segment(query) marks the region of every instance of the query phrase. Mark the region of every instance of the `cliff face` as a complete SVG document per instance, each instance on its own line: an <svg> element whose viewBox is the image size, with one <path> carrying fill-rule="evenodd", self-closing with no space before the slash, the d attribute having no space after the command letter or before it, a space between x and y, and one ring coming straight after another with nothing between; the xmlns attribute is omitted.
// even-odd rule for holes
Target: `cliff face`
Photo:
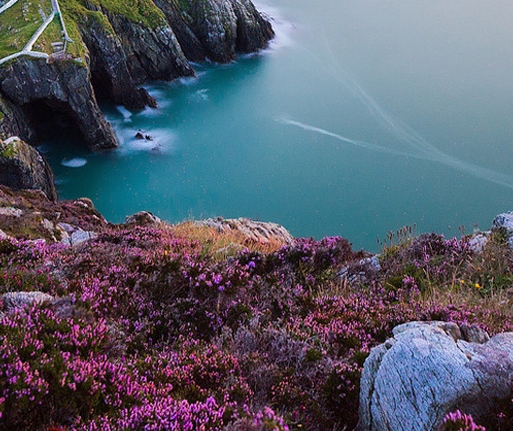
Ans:
<svg viewBox="0 0 513 431"><path fill-rule="evenodd" d="M143 0L119 3L102 0L61 0L62 13L74 40L67 46L73 46L72 54L60 56L51 54L48 60L22 57L0 65L0 132L6 135L17 135L32 144L37 137L37 132L45 118L53 114L61 115L81 133L84 143L92 149L108 149L117 146L115 134L98 107L96 95L115 103L123 105L129 109L142 109L146 106L156 107L156 102L146 91L136 86L148 80L169 80L195 74L190 62L208 59L218 62L229 62L239 53L253 52L263 48L274 35L270 23L262 17L249 0Z"/></svg>
<svg viewBox="0 0 513 431"><path fill-rule="evenodd" d="M55 187L53 183L53 175L48 165L41 154L35 149L24 142L16 138L10 138L5 141L0 141L0 183L8 186L15 190L33 189L43 191L48 198L55 201L57 198Z"/></svg>
<svg viewBox="0 0 513 431"><path fill-rule="evenodd" d="M117 145L114 133L110 125L105 119L97 104L93 89L90 80L89 68L73 61L61 61L48 64L45 60L21 58L0 69L0 91L12 104L20 109L15 118L21 116L24 124L34 125L40 116L48 111L63 115L77 125L85 143L92 149L105 149L112 148ZM27 136L23 130L21 138L30 141L31 135Z"/></svg>

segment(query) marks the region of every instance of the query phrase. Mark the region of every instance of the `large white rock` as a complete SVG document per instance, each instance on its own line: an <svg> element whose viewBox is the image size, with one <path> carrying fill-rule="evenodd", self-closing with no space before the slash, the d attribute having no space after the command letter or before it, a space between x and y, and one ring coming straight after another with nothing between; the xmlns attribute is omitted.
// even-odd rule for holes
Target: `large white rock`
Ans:
<svg viewBox="0 0 513 431"><path fill-rule="evenodd" d="M360 423L357 431L436 431L446 414L457 409L470 414L478 420L487 416L497 399L510 399L513 374L513 333L499 334L490 339L486 333L478 328L466 326L459 327L455 323L439 322L411 322L396 327L393 331L394 337L372 350L364 365L360 394Z"/></svg>

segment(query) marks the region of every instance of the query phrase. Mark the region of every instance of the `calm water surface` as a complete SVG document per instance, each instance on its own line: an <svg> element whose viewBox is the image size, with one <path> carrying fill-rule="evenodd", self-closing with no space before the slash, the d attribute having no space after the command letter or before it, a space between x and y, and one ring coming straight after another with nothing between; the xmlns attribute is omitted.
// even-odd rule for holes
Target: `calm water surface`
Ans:
<svg viewBox="0 0 513 431"><path fill-rule="evenodd" d="M153 83L147 87L159 103L159 109L135 113L112 106L103 107L121 140L120 150L95 155L58 140L44 146L57 178L60 198L90 197L110 221L121 222L126 214L146 209L171 222L215 216L232 217L244 216L281 223L297 236L345 235L356 246L377 250L376 239L405 225L417 224L417 232L437 231L459 236L459 226L488 228L495 214L513 208L513 25L513 10L510 1L444 0L269 0L259 7L273 17L278 39L266 53L242 58L228 66L197 64L197 79L168 83ZM139 128L152 137L152 141L134 139Z"/></svg>

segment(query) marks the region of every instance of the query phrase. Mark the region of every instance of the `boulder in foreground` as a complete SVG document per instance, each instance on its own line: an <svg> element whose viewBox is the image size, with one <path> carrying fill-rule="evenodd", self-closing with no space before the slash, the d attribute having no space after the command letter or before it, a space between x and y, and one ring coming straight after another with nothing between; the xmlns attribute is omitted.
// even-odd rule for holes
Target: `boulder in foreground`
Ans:
<svg viewBox="0 0 513 431"><path fill-rule="evenodd" d="M365 362L361 383L360 400L360 418L359 431L433 431L439 429L445 415L456 410L470 414L477 420L487 420L497 400L511 399L511 383L513 375L513 333L501 333L489 339L488 335L477 327L445 322L410 322L396 327L393 331L394 337L373 349Z"/></svg>

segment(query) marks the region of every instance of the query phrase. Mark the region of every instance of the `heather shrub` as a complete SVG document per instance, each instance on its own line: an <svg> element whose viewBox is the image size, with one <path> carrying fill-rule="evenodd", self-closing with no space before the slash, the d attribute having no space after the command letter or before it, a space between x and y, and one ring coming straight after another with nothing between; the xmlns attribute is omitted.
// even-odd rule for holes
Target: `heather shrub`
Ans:
<svg viewBox="0 0 513 431"><path fill-rule="evenodd" d="M486 431L486 428L475 423L471 415L465 414L457 410L455 412L447 414L443 420L444 426L443 431Z"/></svg>

